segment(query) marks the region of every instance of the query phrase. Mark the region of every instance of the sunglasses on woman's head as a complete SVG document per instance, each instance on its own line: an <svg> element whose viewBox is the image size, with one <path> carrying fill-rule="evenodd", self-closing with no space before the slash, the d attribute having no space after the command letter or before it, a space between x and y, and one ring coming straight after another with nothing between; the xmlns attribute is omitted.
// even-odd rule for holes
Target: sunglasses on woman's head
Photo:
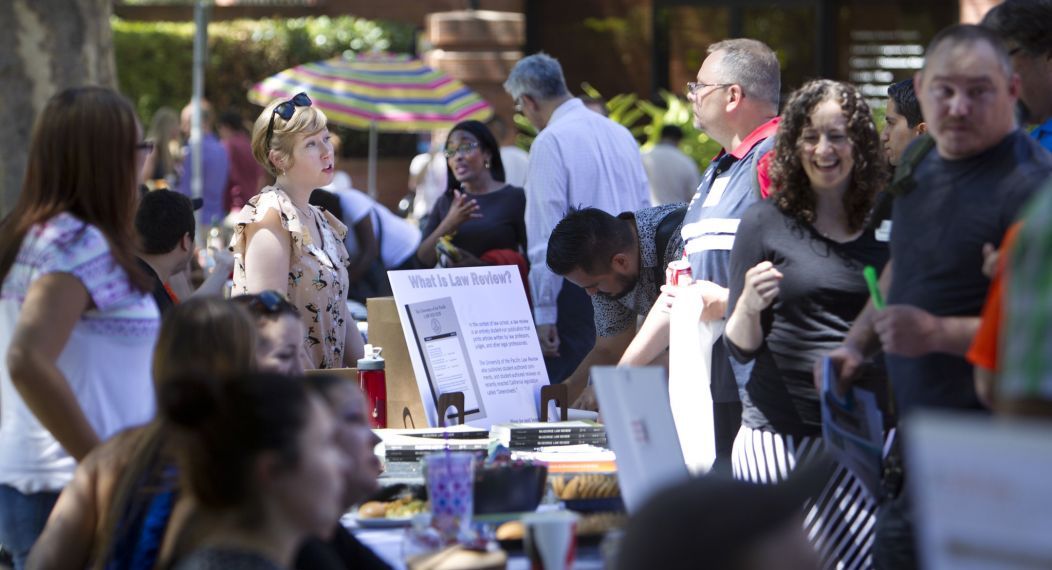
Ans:
<svg viewBox="0 0 1052 570"><path fill-rule="evenodd" d="M288 121L293 117L296 107L308 107L312 105L310 98L303 91L292 98L277 105L274 109L271 116L268 127L265 140L267 149L269 149L273 133L275 116L280 116L283 120Z"/></svg>
<svg viewBox="0 0 1052 570"><path fill-rule="evenodd" d="M254 295L249 295L247 301L247 305L261 308L267 314L275 314L287 311L291 305L285 297L279 293L273 290L266 290Z"/></svg>

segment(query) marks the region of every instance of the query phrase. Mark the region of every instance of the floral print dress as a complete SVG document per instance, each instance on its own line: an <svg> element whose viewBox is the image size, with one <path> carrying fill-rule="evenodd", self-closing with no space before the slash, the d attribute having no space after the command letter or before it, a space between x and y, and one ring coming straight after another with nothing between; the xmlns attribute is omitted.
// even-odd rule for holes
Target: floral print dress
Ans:
<svg viewBox="0 0 1052 570"><path fill-rule="evenodd" d="M349 257L343 242L347 230L346 226L331 214L313 205L309 206L314 214L314 220L306 223L316 223L324 244L315 244L297 209L287 194L278 187L268 186L250 200L237 215L235 231L230 248L234 255L233 295L248 294L245 261L246 245L245 230L248 225L262 221L270 210L277 210L283 227L290 233L292 250L288 275L287 299L299 310L306 332L303 344L307 360L305 368L344 368L344 350L346 327L356 325L347 313L348 262Z"/></svg>

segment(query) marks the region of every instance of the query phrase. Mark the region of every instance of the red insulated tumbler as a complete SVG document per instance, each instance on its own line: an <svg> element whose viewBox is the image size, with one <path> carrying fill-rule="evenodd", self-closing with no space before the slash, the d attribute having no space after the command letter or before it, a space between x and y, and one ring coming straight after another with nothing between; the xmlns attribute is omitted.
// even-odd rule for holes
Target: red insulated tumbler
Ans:
<svg viewBox="0 0 1052 570"><path fill-rule="evenodd" d="M387 428L387 393L385 369L385 361L380 355L382 348L366 344L364 358L358 360L358 383L364 393L369 410L371 428Z"/></svg>

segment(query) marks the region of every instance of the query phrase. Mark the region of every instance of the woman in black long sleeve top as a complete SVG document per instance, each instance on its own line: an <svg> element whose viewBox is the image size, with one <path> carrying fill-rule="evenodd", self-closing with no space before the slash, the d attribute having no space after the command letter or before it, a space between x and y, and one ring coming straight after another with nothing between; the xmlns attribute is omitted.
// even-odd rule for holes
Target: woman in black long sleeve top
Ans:
<svg viewBox="0 0 1052 570"><path fill-rule="evenodd" d="M865 227L875 194L886 179L877 133L864 98L853 86L826 80L810 82L791 96L776 138L771 175L776 191L768 201L756 204L744 214L731 255L729 306L725 338L732 356L742 362L754 361L751 374L742 387L743 423L732 452L735 477L759 483L779 482L821 448L821 418L819 397L811 376L816 358L841 344L852 323L869 298L862 267L872 264L879 272L888 259L888 244ZM869 568L871 563L869 552L876 503L851 473L839 465L824 490L808 507L807 529L827 568Z"/></svg>

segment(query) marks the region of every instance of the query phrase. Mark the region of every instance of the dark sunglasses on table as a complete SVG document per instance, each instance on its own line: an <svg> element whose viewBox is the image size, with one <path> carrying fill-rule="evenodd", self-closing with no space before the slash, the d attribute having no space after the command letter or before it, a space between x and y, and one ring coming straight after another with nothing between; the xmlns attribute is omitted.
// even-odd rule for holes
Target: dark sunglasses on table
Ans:
<svg viewBox="0 0 1052 570"><path fill-rule="evenodd" d="M480 147L477 142L470 142L468 143L463 143L455 147L447 147L444 151L444 156L447 158L452 158L458 154L462 156L469 154Z"/></svg>
<svg viewBox="0 0 1052 570"><path fill-rule="evenodd" d="M303 91L290 99L279 104L273 110L268 126L265 139L266 147L269 148L273 133L275 116L280 116L284 121L289 121L293 116L297 107L308 107L312 105L310 98Z"/></svg>

